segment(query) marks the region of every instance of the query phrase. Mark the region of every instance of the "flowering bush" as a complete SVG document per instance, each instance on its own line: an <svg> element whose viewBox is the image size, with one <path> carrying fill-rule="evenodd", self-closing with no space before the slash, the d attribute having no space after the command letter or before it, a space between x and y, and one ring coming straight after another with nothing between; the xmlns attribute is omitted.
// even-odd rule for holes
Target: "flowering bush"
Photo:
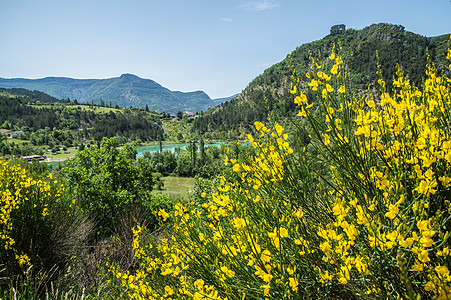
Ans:
<svg viewBox="0 0 451 300"><path fill-rule="evenodd" d="M38 179L17 163L0 161L0 189L1 193L0 200L0 249L1 257L0 262L6 266L8 272L13 274L19 270L34 265L51 268L57 259L52 252L52 236L55 232L55 214L60 214L54 210L61 205L61 195L63 191L50 172L45 178ZM64 211L63 214L67 215L69 211Z"/></svg>
<svg viewBox="0 0 451 300"><path fill-rule="evenodd" d="M313 142L308 147L289 138L280 124L273 122L269 128L259 122L255 124L258 136L246 136L256 150L256 155L240 159L226 159L224 163L232 165L233 175L221 178L219 185L201 193L201 197L190 202L175 204L172 212L158 211L162 222L173 221L169 237L158 236L146 242L145 228L135 226L133 246L139 266L135 272L127 271L111 264L112 284L120 295L136 299L151 298L240 299L330 297L337 298L363 298L400 297L412 299L417 297L446 299L451 296L449 233L450 228L451 162L450 105L451 81L430 63L422 89L412 86L400 67L393 81L394 91L387 91L381 75L376 91L369 91L363 96L354 95L350 89L345 67L335 48L326 62L311 60L311 70L305 75L309 82L305 86L294 74L291 92L300 109L298 115L309 128ZM316 100L308 99L306 89L316 94ZM327 172L317 169L320 165L329 167ZM451 60L451 49L446 57Z"/></svg>

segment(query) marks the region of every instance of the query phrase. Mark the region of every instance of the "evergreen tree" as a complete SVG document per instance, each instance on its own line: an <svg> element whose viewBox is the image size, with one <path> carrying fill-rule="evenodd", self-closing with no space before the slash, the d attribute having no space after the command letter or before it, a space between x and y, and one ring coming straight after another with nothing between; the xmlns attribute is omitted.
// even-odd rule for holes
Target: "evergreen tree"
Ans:
<svg viewBox="0 0 451 300"><path fill-rule="evenodd" d="M200 140L200 160L199 164L202 168L205 164L206 156L204 145L204 141L202 137Z"/></svg>

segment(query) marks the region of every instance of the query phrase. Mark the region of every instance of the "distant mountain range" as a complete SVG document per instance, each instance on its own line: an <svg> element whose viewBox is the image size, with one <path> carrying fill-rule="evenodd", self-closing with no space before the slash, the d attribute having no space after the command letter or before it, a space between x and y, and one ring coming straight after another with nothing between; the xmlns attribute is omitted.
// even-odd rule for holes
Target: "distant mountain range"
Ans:
<svg viewBox="0 0 451 300"><path fill-rule="evenodd" d="M203 91L186 92L172 91L149 79L144 79L132 74L124 74L119 77L106 79L77 79L62 77L48 77L40 79L34 79L12 78L13 79L0 78L0 87L7 88L21 88L40 91L59 99L68 99L99 104L103 101L106 104L118 105L126 107L147 107L151 110L174 114L179 111L187 113L194 113L204 111L230 99L234 98L236 95L230 97L213 100Z"/></svg>

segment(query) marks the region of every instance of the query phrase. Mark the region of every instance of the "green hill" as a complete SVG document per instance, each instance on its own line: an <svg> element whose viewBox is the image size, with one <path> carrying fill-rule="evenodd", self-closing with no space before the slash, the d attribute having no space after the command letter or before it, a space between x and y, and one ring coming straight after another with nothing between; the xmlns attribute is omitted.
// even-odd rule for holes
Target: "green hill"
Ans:
<svg viewBox="0 0 451 300"><path fill-rule="evenodd" d="M306 80L304 75L309 69L311 62L309 58L310 54L317 58L326 59L334 45L341 48L341 54L347 67L354 89L368 89L367 83L374 83L377 79L377 64L376 51L378 55L382 73L388 84L395 74L397 62L403 66L404 70L415 84L420 85L425 72L428 54L440 66L443 61L442 53L445 52L449 35L444 35L436 37L426 37L405 30L403 26L383 23L379 23L366 27L361 30L349 29L340 34L329 35L319 40L301 45L282 61L265 70L264 73L255 78L240 95L231 101L222 104L202 114L194 121L193 128L199 134L234 134L239 135L242 130L250 130L256 120L265 121L270 110L277 117L283 117L286 111L293 111L295 107L289 89L291 81L290 58L299 78ZM391 84L387 87L391 89Z"/></svg>
<svg viewBox="0 0 451 300"><path fill-rule="evenodd" d="M118 137L121 143L132 141L141 141L145 142L162 140L165 136L161 121L168 115L147 111L142 108L113 108L88 104L78 104L74 102L61 101L41 92L31 91L20 89L8 89L0 88L0 154L7 155L28 155L41 153L48 149L58 149L65 147L82 146L86 143L100 142L103 137Z"/></svg>
<svg viewBox="0 0 451 300"><path fill-rule="evenodd" d="M23 88L29 90L35 90L43 92L60 99L68 99L98 104L104 103L113 105L117 104L124 107L147 107L151 110L162 112L166 112L174 114L179 111L193 113L207 110L217 104L203 91L185 92L172 91L149 79L143 79L137 76L130 74L124 74L119 77L106 79L76 79L60 77L50 77L39 79L28 79L16 78L10 79L0 78L0 87L7 88Z"/></svg>

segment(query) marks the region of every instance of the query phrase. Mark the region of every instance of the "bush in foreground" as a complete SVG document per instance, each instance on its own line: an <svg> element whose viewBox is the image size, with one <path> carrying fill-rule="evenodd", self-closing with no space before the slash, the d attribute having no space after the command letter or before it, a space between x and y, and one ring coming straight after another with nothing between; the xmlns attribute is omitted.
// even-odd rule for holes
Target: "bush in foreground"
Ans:
<svg viewBox="0 0 451 300"><path fill-rule="evenodd" d="M74 247L78 246L85 235L79 230L82 220L72 202L63 197L64 189L53 177L51 173L41 170L42 174L36 174L26 169L17 161L6 162L0 160L0 297L16 295L16 297L22 296L26 298L38 297L48 284L62 273L71 259Z"/></svg>
<svg viewBox="0 0 451 300"><path fill-rule="evenodd" d="M86 212L95 223L96 238L108 237L113 233L115 225L119 223L122 217L135 207L144 205L149 199L154 184L153 171L147 162L143 160L136 161L136 144L127 144L120 150L118 138L104 138L99 145L79 152L74 158L67 161L62 171L66 186L73 195L79 207Z"/></svg>
<svg viewBox="0 0 451 300"><path fill-rule="evenodd" d="M134 299L149 298L241 299L284 298L405 298L414 299L418 297L448 299L451 295L449 232L451 225L451 188L450 79L437 71L433 65L428 65L426 77L421 90L412 86L400 67L393 81L394 91L386 91L384 79L380 78L377 91L360 96L351 93L344 65L334 48L327 62L317 62L312 58L308 87L304 87L295 76L291 91L300 110L298 123L309 125L313 143L306 148L299 147L296 139L289 140L282 127L274 121L270 129L260 122L255 124L259 137L247 136L257 151L256 155L239 160L226 158L226 164L232 164L234 175L222 178L213 191L206 191L190 202L177 204L169 214L162 210L158 212L162 222L170 218L173 224L170 237L159 237L148 243L144 228L137 226L133 229L135 258L141 263L136 270L122 270L114 265L109 265L113 284L119 295ZM315 101L307 101L305 88L317 94ZM328 171L316 169L327 165ZM451 49L446 57L451 60Z"/></svg>

